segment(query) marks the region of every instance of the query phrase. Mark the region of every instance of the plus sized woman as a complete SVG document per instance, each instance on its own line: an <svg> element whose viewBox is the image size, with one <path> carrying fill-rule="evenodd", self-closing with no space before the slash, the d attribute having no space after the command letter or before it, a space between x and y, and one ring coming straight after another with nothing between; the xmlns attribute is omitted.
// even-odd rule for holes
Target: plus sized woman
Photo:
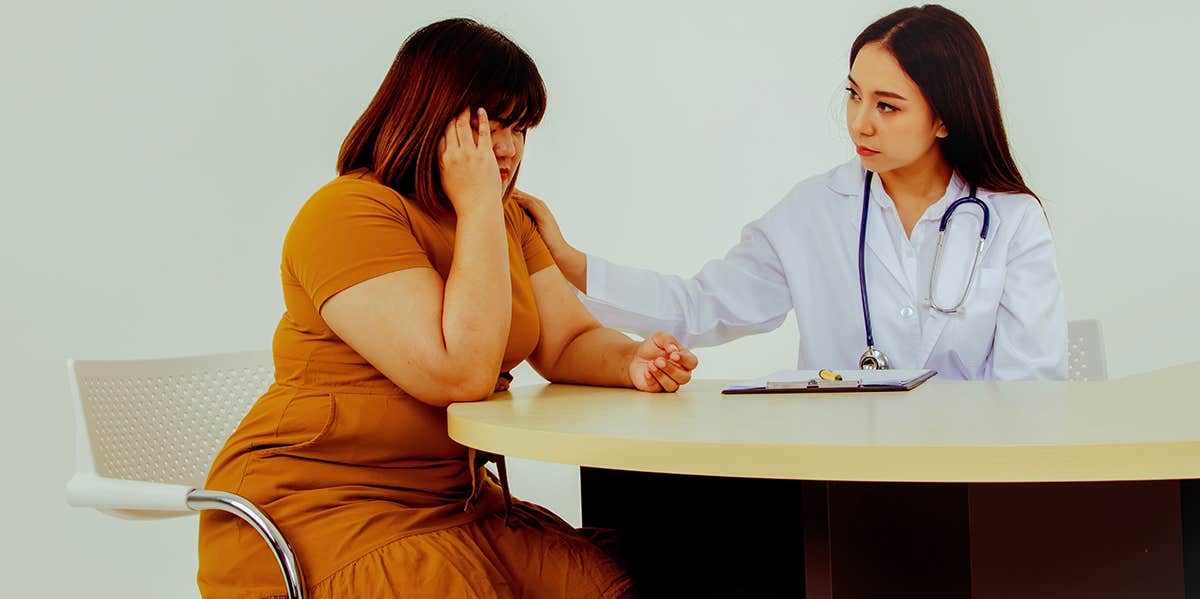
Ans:
<svg viewBox="0 0 1200 599"><path fill-rule="evenodd" d="M666 329L691 346L708 346L778 327L791 309L796 311L800 339L799 368L849 368L882 366L935 369L943 379L1065 379L1067 338L1064 301L1049 227L1040 203L1026 185L1011 156L987 52L976 30L959 15L936 4L896 11L868 26L851 45L846 93L846 126L858 156L849 162L799 183L782 202L743 229L741 240L723 259L711 261L690 280L622 266L580 252L566 243L545 203L524 195L517 200L532 213L558 265L577 288L587 293L586 304L605 324L635 331ZM938 251L939 228L951 213L943 247Z"/></svg>
<svg viewBox="0 0 1200 599"><path fill-rule="evenodd" d="M446 407L453 402L482 400L508 385L507 371L526 358L548 380L672 392L688 381L697 359L664 332L636 342L595 322L557 269L529 217L511 199L528 129L540 121L546 104L543 83L531 58L502 34L472 21L458 19L434 23L414 33L404 44L375 97L346 138L338 161L340 176L316 192L299 211L283 244L282 280L286 310L274 338L276 381L253 407L215 460L208 487L239 493L262 507L293 545L305 573L308 592L316 598L513 597L619 597L629 592L630 578L606 554L553 514L532 504L516 502L507 510L505 492L485 473L482 457L447 437ZM201 518L199 584L205 597L262 597L282 595L281 575L254 531L228 514L206 512Z"/></svg>

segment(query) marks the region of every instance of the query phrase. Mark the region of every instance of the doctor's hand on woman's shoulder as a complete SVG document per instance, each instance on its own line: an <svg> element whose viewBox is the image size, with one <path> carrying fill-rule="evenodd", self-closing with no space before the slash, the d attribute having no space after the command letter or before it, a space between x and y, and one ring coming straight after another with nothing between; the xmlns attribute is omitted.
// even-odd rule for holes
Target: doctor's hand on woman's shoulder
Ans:
<svg viewBox="0 0 1200 599"><path fill-rule="evenodd" d="M566 241L556 220L544 201L515 188L512 193L513 198L534 220L541 236L557 265L569 282L582 292L586 293L587 269L587 255L573 247Z"/></svg>

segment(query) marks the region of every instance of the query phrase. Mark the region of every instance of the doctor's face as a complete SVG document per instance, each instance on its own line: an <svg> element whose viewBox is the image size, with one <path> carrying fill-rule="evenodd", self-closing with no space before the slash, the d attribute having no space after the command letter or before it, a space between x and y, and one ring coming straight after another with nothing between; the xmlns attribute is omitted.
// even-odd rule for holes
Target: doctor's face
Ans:
<svg viewBox="0 0 1200 599"><path fill-rule="evenodd" d="M848 132L864 165L870 170L881 174L906 167L934 154L940 159L940 148L936 141L947 134L945 127L935 115L918 86L905 72L892 54L878 43L871 43L862 47L855 59L848 78L846 114Z"/></svg>

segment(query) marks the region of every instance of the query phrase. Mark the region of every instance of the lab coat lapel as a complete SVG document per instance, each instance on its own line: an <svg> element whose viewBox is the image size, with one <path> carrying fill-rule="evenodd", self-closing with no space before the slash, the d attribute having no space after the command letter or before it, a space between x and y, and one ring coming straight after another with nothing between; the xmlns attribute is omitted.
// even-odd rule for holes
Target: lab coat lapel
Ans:
<svg viewBox="0 0 1200 599"><path fill-rule="evenodd" d="M868 203L869 216L867 224L866 239L866 245L871 252L898 283L911 294L912 290L901 266L884 219L886 216L874 201Z"/></svg>

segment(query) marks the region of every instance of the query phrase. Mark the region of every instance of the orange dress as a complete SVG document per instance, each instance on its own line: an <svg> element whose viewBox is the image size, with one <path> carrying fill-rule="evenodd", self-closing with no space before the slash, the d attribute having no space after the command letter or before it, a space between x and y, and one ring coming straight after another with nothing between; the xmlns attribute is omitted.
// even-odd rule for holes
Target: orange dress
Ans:
<svg viewBox="0 0 1200 599"><path fill-rule="evenodd" d="M266 511L298 554L309 594L315 598L509 598L618 597L630 587L629 577L606 554L553 514L535 505L515 501L506 525L503 494L473 452L447 437L446 412L407 395L332 332L318 313L323 303L338 292L373 277L407 268L433 268L445 278L452 263L454 223L440 222L365 172L339 177L318 191L301 209L285 239L281 271L286 309L274 337L275 384L258 400L220 452L211 469L206 487L240 494ZM200 516L198 584L204 598L284 597L283 578L271 553L255 531L230 513L207 511ZM505 206L513 297L512 325L502 368L507 371L528 357L539 340L539 320L529 275L553 263L531 219L511 200Z"/></svg>

